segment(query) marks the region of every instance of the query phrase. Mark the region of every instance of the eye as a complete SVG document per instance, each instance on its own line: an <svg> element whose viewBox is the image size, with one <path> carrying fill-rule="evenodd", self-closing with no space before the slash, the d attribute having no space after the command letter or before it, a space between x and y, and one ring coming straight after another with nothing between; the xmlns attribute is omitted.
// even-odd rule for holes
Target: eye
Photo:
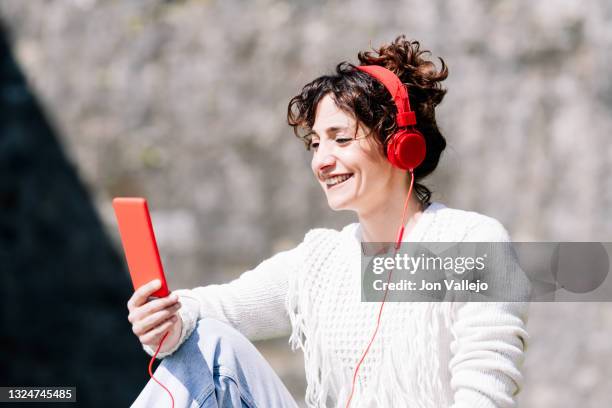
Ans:
<svg viewBox="0 0 612 408"><path fill-rule="evenodd" d="M345 145L356 139L350 138L342 137L344 138L336 138L335 140L337 144L341 145Z"/></svg>
<svg viewBox="0 0 612 408"><path fill-rule="evenodd" d="M309 146L310 149L316 150L319 146L319 142L311 142Z"/></svg>

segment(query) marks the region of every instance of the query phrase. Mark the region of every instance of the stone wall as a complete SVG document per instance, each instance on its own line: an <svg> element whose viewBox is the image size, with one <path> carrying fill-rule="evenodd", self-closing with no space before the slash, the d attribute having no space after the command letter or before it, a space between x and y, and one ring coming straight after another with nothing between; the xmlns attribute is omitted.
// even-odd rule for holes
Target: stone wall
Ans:
<svg viewBox="0 0 612 408"><path fill-rule="evenodd" d="M438 120L449 144L439 168L427 183L435 192L434 198L452 207L476 210L501 220L515 240L609 241L612 230L612 190L608 175L612 167L612 73L612 5L605 1L558 0L545 2L468 0L459 2L373 1L294 2L272 1L130 1L58 0L41 3L16 0L0 0L0 16L11 33L13 50L60 135L61 144L89 192L108 233L117 240L110 199L118 195L143 195L149 198L163 259L173 289L226 281L280 249L294 245L314 226L338 227L353 219L350 214L331 212L309 171L309 157L285 123L287 101L308 81L331 70L340 60L356 61L357 51L389 41L402 32L415 39L449 64L448 95L438 111ZM612 350L601 342L612 332L612 309L609 304L535 305L531 308L530 329L533 338L526 365L527 382L522 398L526 406L602 406L611 399L601 391L610 383ZM299 355L294 366L280 363L275 367L288 376L299 368ZM285 342L260 345L276 352ZM296 394L300 394L300 377L294 377ZM575 324L583 328L579 337L574 333Z"/></svg>

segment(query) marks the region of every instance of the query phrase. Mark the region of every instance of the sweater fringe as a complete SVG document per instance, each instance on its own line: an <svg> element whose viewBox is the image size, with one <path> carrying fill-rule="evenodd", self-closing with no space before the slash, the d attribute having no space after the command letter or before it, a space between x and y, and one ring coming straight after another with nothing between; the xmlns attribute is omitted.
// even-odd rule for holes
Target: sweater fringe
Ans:
<svg viewBox="0 0 612 408"><path fill-rule="evenodd" d="M351 404L352 408L389 407L438 407L447 405L440 375L430 375L439 372L439 325L449 327L452 310L452 302L414 302L410 303L387 303L378 334L360 370ZM288 341L292 350L302 349L307 382L305 400L307 407L331 407L344 408L352 385L352 371L343 366L328 350L324 350L328 343L321 328L321 302L317 300L317 276L312 275L313 269L308 258L302 269L290 281L286 305L293 331ZM385 331L385 320L399 317L406 330L392 335ZM372 320L375 324L380 303L372 303ZM357 276L350 286L354 289L361 285ZM346 255L335 253L331 256L339 256ZM350 262L350 253L345 262Z"/></svg>

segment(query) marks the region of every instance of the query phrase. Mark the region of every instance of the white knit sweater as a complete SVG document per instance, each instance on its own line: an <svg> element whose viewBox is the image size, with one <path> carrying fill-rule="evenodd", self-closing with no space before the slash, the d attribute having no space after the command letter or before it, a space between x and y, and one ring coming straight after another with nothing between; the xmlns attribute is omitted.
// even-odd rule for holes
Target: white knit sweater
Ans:
<svg viewBox="0 0 612 408"><path fill-rule="evenodd" d="M256 340L289 335L293 350L300 348L304 354L307 383L306 404L313 407L343 407L350 392L353 371L375 328L380 302L361 302L360 224L350 224L341 231L326 229L311 230L297 248L275 255L230 283L176 291L182 304L180 315L184 323L180 341L176 348L160 355L160 359L174 352L193 330L199 318L212 317L230 324L251 340ZM380 330L361 368L351 407L440 407L469 408L486 407L516 407L516 396L522 385L521 367L528 336L525 329L528 303L388 302L385 306ZM494 219L477 213L447 208L439 203L432 203L423 213L412 230L403 239L408 242L507 242L510 238L503 226ZM144 347L151 356L154 350Z"/></svg>

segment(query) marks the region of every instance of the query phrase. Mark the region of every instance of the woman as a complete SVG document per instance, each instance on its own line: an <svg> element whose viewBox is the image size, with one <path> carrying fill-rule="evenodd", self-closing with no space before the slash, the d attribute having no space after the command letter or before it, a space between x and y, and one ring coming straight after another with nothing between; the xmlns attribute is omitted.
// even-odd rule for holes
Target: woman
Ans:
<svg viewBox="0 0 612 408"><path fill-rule="evenodd" d="M307 381L306 402L308 406L401 407L514 407L522 380L520 369L526 342L527 303L387 302L379 328L377 324L381 303L360 301L361 242L395 242L398 219L405 228L402 242L509 242L508 233L498 221L477 213L452 209L430 200L431 192L419 181L434 171L447 144L436 124L435 109L445 94L440 84L449 74L442 59L440 71L427 57L428 52L402 36L375 51L359 53L360 69L348 63L338 64L335 75L321 77L306 85L289 103L288 122L312 152L312 170L333 210L354 210L359 221L340 230L318 229L310 231L296 248L275 255L230 283L177 291L167 298L145 302L156 286L141 287L128 302L130 321L145 350L152 355L166 332L170 332L157 356L164 359L154 375L171 390L178 405L227 406L291 407L297 406L280 380L249 341L288 335L293 349L303 350ZM365 66L383 66L405 85L416 121L406 128L421 134L426 147L413 172L408 172L391 159L388 147L401 124L400 106L391 97L391 90ZM169 397L151 380L134 404L145 407L157 403L168 407Z"/></svg>

